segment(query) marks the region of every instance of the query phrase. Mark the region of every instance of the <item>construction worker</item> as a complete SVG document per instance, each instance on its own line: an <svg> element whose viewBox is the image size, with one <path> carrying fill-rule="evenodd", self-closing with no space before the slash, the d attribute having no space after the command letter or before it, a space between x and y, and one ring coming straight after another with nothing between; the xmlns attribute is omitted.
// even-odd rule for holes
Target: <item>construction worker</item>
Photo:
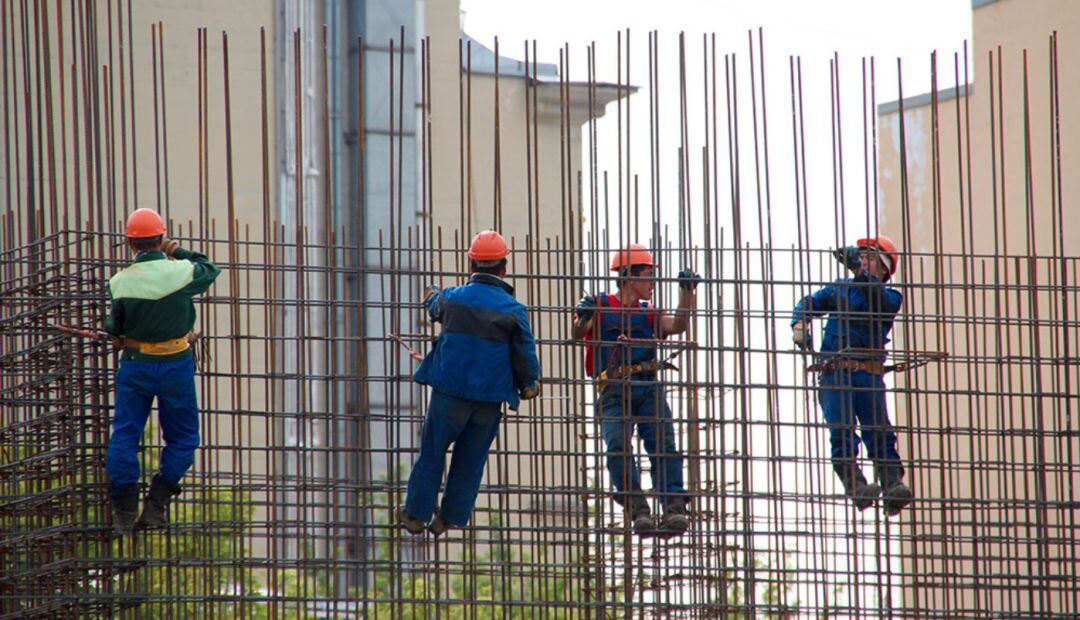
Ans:
<svg viewBox="0 0 1080 620"><path fill-rule="evenodd" d="M684 333L689 325L691 312L696 306L696 288L701 279L688 267L678 273L680 292L677 310L673 316L665 314L649 304L654 292L658 266L647 248L639 244L631 244L612 255L610 268L616 275L617 289L615 293L586 294L576 307L573 337L596 343L586 348L586 373L597 381L598 397L596 403L606 449L606 467L616 491L615 501L621 505L634 531L640 535L680 535L689 528L688 501L683 476L683 459L677 448L672 412L657 381L659 369L672 366L658 359L657 343L660 339ZM641 484L633 453L632 438L635 425L650 457L653 490L658 493L663 512L659 530Z"/></svg>
<svg viewBox="0 0 1080 620"><path fill-rule="evenodd" d="M157 212L143 208L131 213L125 229L128 246L136 255L133 263L110 278L108 289L112 305L104 326L123 348L116 380L116 399L112 431L106 455L106 469L109 476L113 526L120 535L131 533L135 526L149 529L167 526L168 508L171 498L181 492L180 481L193 463L195 450L199 444L198 410L194 377L195 365L188 337L196 321L192 297L208 290L221 271L203 255L180 247L178 242L167 238L165 226ZM155 397L158 404L159 421L165 443L158 471L153 477L136 524L140 471L137 451Z"/></svg>
<svg viewBox="0 0 1080 620"><path fill-rule="evenodd" d="M418 535L426 529L437 537L449 529L469 524L491 444L497 436L504 402L516 411L521 401L538 396L540 368L526 307L513 297L513 287L504 281L509 248L500 233L489 230L475 235L469 249L472 274L467 285L442 290L430 285L423 303L431 320L443 324L440 336L413 376L415 381L432 388L421 440L420 453L409 477L405 505L397 510L397 520L408 533ZM442 484L446 453L452 443L454 447L440 508L436 511L436 499Z"/></svg>
<svg viewBox="0 0 1080 620"><path fill-rule="evenodd" d="M884 375L885 346L904 297L899 291L886 285L896 273L900 256L896 246L887 236L859 239L856 245L836 250L835 256L856 275L852 278L843 278L802 299L795 307L792 322L794 344L804 350L812 350L810 319L829 314L817 361L811 368L819 372L819 400L830 431L831 457L834 470L858 511L871 506L884 489L884 506L888 515L895 516L913 500L912 491L903 483L904 469L896 447L897 439L886 410ZM878 484L868 483L857 461L860 436L855 432L856 419L860 425L861 440L874 464Z"/></svg>

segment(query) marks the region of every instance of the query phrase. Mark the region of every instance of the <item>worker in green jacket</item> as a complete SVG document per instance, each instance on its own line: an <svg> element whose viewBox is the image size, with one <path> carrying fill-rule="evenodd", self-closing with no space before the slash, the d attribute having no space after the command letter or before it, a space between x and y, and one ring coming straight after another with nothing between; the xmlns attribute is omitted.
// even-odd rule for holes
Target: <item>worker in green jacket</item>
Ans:
<svg viewBox="0 0 1080 620"><path fill-rule="evenodd" d="M167 238L163 219L152 209L137 209L128 219L125 234L130 248L135 254L134 262L109 279L110 310L104 328L116 337L123 350L116 378L116 398L112 430L106 455L114 529L121 534L131 533L136 525L149 529L167 526L169 500L181 492L180 481L194 461L194 452L199 444L199 415L194 378L195 366L189 339L196 318L192 297L208 290L221 271L206 256L180 247L178 242ZM140 474L137 451L155 397L165 444L161 457L159 471L153 476L142 511L136 522Z"/></svg>

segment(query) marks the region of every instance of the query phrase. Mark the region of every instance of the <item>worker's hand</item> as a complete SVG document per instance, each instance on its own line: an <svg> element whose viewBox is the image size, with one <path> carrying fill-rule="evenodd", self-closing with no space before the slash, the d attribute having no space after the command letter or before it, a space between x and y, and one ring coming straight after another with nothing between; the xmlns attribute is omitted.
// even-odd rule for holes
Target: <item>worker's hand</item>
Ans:
<svg viewBox="0 0 1080 620"><path fill-rule="evenodd" d="M587 293L582 298L577 305L575 309L575 314L580 322L587 322L592 318L598 305L596 297Z"/></svg>
<svg viewBox="0 0 1080 620"><path fill-rule="evenodd" d="M436 285L432 284L424 288L423 294L423 301L427 301L431 296L436 294L441 293L441 288Z"/></svg>
<svg viewBox="0 0 1080 620"><path fill-rule="evenodd" d="M702 282L702 278L691 269L688 267L681 270L677 275L680 288L684 290L691 291L695 289Z"/></svg>
<svg viewBox="0 0 1080 620"><path fill-rule="evenodd" d="M805 321L801 321L792 326L792 339L795 346L803 350L807 350L810 348L811 340L809 326Z"/></svg>
<svg viewBox="0 0 1080 620"><path fill-rule="evenodd" d="M540 395L541 390L539 382L537 380L532 386L521 389L520 398L522 400L530 400L535 398Z"/></svg>
<svg viewBox="0 0 1080 620"><path fill-rule="evenodd" d="M852 246L847 246L833 251L834 258L854 273L858 273L862 268L860 257L860 251L858 247Z"/></svg>
<svg viewBox="0 0 1080 620"><path fill-rule="evenodd" d="M173 258L174 253L180 248L180 243L176 240L165 237L162 241L161 250L168 258Z"/></svg>

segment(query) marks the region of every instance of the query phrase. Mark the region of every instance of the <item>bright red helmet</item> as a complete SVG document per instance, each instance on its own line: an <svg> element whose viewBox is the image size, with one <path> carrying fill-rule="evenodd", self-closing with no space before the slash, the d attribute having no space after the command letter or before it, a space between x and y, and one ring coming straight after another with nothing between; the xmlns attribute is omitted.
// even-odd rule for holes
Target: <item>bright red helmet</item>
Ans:
<svg viewBox="0 0 1080 620"><path fill-rule="evenodd" d="M657 266L653 259L652 255L644 245L633 243L626 247L613 253L611 263L611 271L618 271L624 268L636 265Z"/></svg>
<svg viewBox="0 0 1080 620"><path fill-rule="evenodd" d="M125 235L128 238L150 238L164 235L166 231L163 220L157 212L151 209L145 208L141 208L134 211L129 217L126 224Z"/></svg>
<svg viewBox="0 0 1080 620"><path fill-rule="evenodd" d="M488 262L497 261L506 258L509 254L509 249L505 240L498 232L491 230L487 230L479 233L472 239L469 250L469 255L472 260L483 262Z"/></svg>
<svg viewBox="0 0 1080 620"><path fill-rule="evenodd" d="M877 250L881 256L889 269L890 277L896 274L899 262L899 251L895 243L888 237L884 235L880 235L875 238L864 238L857 241L857 247L869 247Z"/></svg>

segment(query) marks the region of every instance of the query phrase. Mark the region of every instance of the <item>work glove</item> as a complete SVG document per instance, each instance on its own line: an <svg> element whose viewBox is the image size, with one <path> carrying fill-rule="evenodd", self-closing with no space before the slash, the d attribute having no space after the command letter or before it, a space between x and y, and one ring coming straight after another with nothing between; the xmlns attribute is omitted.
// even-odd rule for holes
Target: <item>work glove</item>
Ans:
<svg viewBox="0 0 1080 620"><path fill-rule="evenodd" d="M681 270L677 275L679 285L683 290L692 291L702 282L702 278L691 269L688 267Z"/></svg>
<svg viewBox="0 0 1080 620"><path fill-rule="evenodd" d="M862 267L859 248L854 246L847 246L833 251L834 258L855 274L861 271Z"/></svg>
<svg viewBox="0 0 1080 620"><path fill-rule="evenodd" d="M586 293L578 303L575 309L575 314L580 321L585 322L592 318L598 305L596 297Z"/></svg>
<svg viewBox="0 0 1080 620"><path fill-rule="evenodd" d="M161 251L169 258L173 258L174 253L180 248L180 244L178 241L165 237L162 241Z"/></svg>
<svg viewBox="0 0 1080 620"><path fill-rule="evenodd" d="M538 381L531 386L522 389L519 396L521 400L530 400L535 398L540 395L541 389Z"/></svg>
<svg viewBox="0 0 1080 620"><path fill-rule="evenodd" d="M805 321L801 321L792 326L792 340L796 347L803 350L809 350L812 342L809 326Z"/></svg>
<svg viewBox="0 0 1080 620"><path fill-rule="evenodd" d="M433 284L426 286L423 292L423 301L427 302L430 297L437 294L441 293L441 288L436 285Z"/></svg>

